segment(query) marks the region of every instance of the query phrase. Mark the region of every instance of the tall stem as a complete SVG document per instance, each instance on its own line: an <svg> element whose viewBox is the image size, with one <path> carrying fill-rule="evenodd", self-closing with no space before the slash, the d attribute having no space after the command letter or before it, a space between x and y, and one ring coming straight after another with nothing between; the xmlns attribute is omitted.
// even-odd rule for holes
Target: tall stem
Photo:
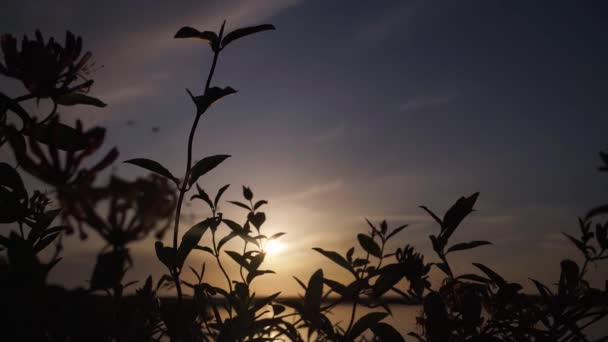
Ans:
<svg viewBox="0 0 608 342"><path fill-rule="evenodd" d="M192 164L192 149L194 137L198 123L203 113L198 113L198 110L189 135L188 145L186 169L183 181L182 182L178 199L174 223L173 246L176 255L177 255L178 245L177 241L179 233L179 225L183 201L185 194L188 190L188 181ZM218 48L214 50L213 62L206 81L204 94L206 94L209 89L210 85L215 69L220 51L218 42ZM181 271L176 268L173 271L173 276L177 292L178 300L178 305L180 305L182 300L182 294L179 276ZM219 42L222 39L225 21L222 25L219 36Z"/></svg>

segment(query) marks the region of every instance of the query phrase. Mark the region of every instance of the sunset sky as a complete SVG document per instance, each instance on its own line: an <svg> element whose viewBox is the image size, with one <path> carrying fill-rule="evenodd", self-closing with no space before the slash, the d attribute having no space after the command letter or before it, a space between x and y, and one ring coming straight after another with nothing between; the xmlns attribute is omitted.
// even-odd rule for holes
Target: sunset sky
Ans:
<svg viewBox="0 0 608 342"><path fill-rule="evenodd" d="M434 261L428 237L439 229L418 206L423 204L441 214L460 196L481 192L476 210L463 224L452 241L491 240L495 245L453 256L458 270L469 269L470 262L482 261L509 279L529 285L528 277L556 282L561 257L579 257L560 232L578 234L577 217L604 200L608 183L597 170L599 150L607 147L608 101L608 1L309 1L285 0L261 1L104 1L19 1L3 2L1 32L31 36L36 28L63 41L66 28L83 37L85 50L91 50L98 68L91 77L97 81L90 93L108 103L107 108L64 113L63 120L73 122L77 116L87 124L108 127L106 148L119 147L121 161L137 157L153 158L181 176L185 167L187 135L195 113L185 88L201 94L212 56L208 45L198 41L172 39L181 26L217 31L225 18L228 29L271 22L278 29L239 40L222 52L213 84L240 90L213 107L202 120L195 140L194 159L215 154L229 154L233 156L198 183L213 194L222 184L232 184L224 199L241 199L241 185L251 186L257 199L267 199L265 233L286 232L281 253L268 257L267 266L277 272L260 291L296 293L298 286L291 275L307 279L320 266L331 279L347 276L310 248L319 247L343 253L356 242L356 234L367 230L364 217L376 222L387 218L390 227L410 223L394 248L411 243ZM64 258L51 276L53 281L71 285L85 285L102 242L94 237L82 243L73 235L66 244ZM160 269L151 239L133 245L136 266L125 279L142 279L150 272L158 277ZM211 278L218 274L211 260L198 251L188 261L197 268L206 259ZM141 168L117 163L114 170L127 178L145 174ZM16 97L24 92L15 81L0 79L1 91ZM185 210L200 219L209 214L197 201ZM225 216L244 222L244 213L223 204ZM185 220L182 231L193 222Z"/></svg>

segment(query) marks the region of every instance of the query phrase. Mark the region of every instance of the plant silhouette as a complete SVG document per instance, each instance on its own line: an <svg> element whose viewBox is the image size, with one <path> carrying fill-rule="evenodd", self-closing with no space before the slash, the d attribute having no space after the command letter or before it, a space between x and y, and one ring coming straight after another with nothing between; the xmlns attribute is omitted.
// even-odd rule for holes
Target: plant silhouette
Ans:
<svg viewBox="0 0 608 342"><path fill-rule="evenodd" d="M54 39L45 40L39 30L32 41L25 36L20 48L12 34L2 34L1 45L4 58L0 65L0 74L22 82L28 93L12 97L0 92L0 146L13 152L16 165L0 162L0 222L6 226L0 237L3 254L0 265L0 296L5 314L1 326L3 337L17 341L269 341L281 340L350 341L360 340L391 341L417 340L422 341L590 341L586 334L589 326L601 323L608 313L608 288L596 290L587 280L590 266L608 258L608 204L598 206L579 219L579 237L564 234L585 259L582 266L570 259L561 260L561 274L555 286L531 280L538 292L535 297L522 293L522 285L508 281L483 263L473 263L478 273L457 274L449 261L452 254L492 244L483 240L455 243L451 241L478 201L478 193L458 199L441 217L426 206L420 207L438 224L439 232L428 237L439 262L429 262L409 244L390 252L386 246L409 226L389 227L388 222L367 222L369 230L356 236L357 245L343 254L316 247L312 249L351 274L347 284L332 279L319 269L306 281L295 278L304 291L297 300L282 299L279 292L266 297L257 297L250 287L273 271L264 267L265 245L285 234L264 235L266 201L255 198L253 190L243 185L241 201L222 201L230 185L222 186L212 197L197 182L231 156L222 154L204 157L193 163L192 147L199 122L212 104L237 92L233 88L212 86L221 53L230 45L247 36L275 29L271 24L242 28L226 33L224 22L217 33L183 26L174 37L208 43L214 57L201 93L187 91L196 110L186 146L186 163L181 179L156 160L139 158L123 161L152 173L132 180L112 176L106 184L99 185L100 175L118 159L117 148L98 158L106 134L103 127L84 128L79 120L73 127L59 119L59 106L106 106L102 101L88 94L95 82L89 79L92 53L83 53L82 39L68 31L63 46ZM106 242L88 279L89 288L68 289L46 283L47 276L62 259L62 238L77 231L81 240L94 233ZM153 247L165 275L155 281L149 276L131 296L124 292L137 282L125 282L125 275L133 265L129 245L151 235L158 239ZM422 330L405 336L383 320L393 313L395 295L401 301L423 305L418 318ZM186 201L203 201L211 214L180 235L180 218ZM25 109L23 103L34 100L51 101L52 111L41 116ZM26 173L54 189L49 194L27 188L20 173ZM350 305L350 320L342 323L333 322L329 314L337 305ZM194 266L187 262L193 252L209 254L215 265ZM225 218L221 210L225 202L243 210L244 220ZM207 267L218 267L226 281L222 284L212 284L206 275ZM435 267L443 274L438 286L433 286L428 273ZM162 298L157 294L161 288L175 288L176 298ZM239 240L243 249L225 250L227 242ZM608 153L600 153L603 173L608 171ZM168 230L172 235L172 245L166 246L160 240ZM194 274L196 282L182 280L184 271ZM239 272L229 273L225 263L236 263ZM202 244L204 234L210 235L211 244ZM597 341L608 341L606 335Z"/></svg>

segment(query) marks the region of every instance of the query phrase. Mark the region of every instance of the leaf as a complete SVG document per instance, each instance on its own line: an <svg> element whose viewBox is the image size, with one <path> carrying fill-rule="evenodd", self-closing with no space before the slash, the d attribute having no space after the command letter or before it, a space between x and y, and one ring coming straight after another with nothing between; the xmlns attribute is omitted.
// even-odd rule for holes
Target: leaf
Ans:
<svg viewBox="0 0 608 342"><path fill-rule="evenodd" d="M208 218L196 224L189 229L182 237L181 243L179 245L177 254L179 266L183 265L185 260L194 247L195 248L201 239L205 232L210 226L211 222L218 218Z"/></svg>
<svg viewBox="0 0 608 342"><path fill-rule="evenodd" d="M462 279L474 281L484 283L489 283L490 281L489 279L482 277L476 274L465 274L457 277L455 278L458 279Z"/></svg>
<svg viewBox="0 0 608 342"><path fill-rule="evenodd" d="M153 160L145 158L134 158L123 162L126 163L132 164L153 172L165 177L173 181L177 185L179 184L179 180L174 176L173 176L169 170L159 163Z"/></svg>
<svg viewBox="0 0 608 342"><path fill-rule="evenodd" d="M243 186L242 189L243 193L243 197L248 201L251 201L253 198L253 194L250 188L248 187Z"/></svg>
<svg viewBox="0 0 608 342"><path fill-rule="evenodd" d="M69 93L61 96L55 100L57 104L68 106L78 105L79 104L90 105L102 108L108 106L104 102L94 97L89 96L82 93Z"/></svg>
<svg viewBox="0 0 608 342"><path fill-rule="evenodd" d="M231 240L238 235L236 232L233 231L220 240L217 246L217 248L218 254L222 247L222 246Z"/></svg>
<svg viewBox="0 0 608 342"><path fill-rule="evenodd" d="M87 148L90 144L90 138L86 136L83 132L71 127L58 122L59 121L52 121L46 124L39 124L28 127L24 133L37 141L64 151L71 152L75 152ZM105 129L101 128L97 128L97 134L102 137L105 133Z"/></svg>
<svg viewBox="0 0 608 342"><path fill-rule="evenodd" d="M262 206L263 205L268 204L268 201L264 200L260 200L256 202L253 208L255 210L256 210Z"/></svg>
<svg viewBox="0 0 608 342"><path fill-rule="evenodd" d="M255 278L264 274L274 274L275 272L271 270L254 270L250 272L249 272L246 278L247 283L251 283L254 279Z"/></svg>
<svg viewBox="0 0 608 342"><path fill-rule="evenodd" d="M374 256L378 258L382 258L382 253L380 248L376 242L370 237L364 234L358 234L357 237L361 246L365 251Z"/></svg>
<svg viewBox="0 0 608 342"><path fill-rule="evenodd" d="M388 240L392 237L399 233L401 231L409 226L409 224L404 224L406 225L403 225L394 229L386 238L386 240Z"/></svg>
<svg viewBox="0 0 608 342"><path fill-rule="evenodd" d="M599 206L589 211L586 216L585 219L588 220L596 216L601 215L608 214L608 205L601 205L603 206Z"/></svg>
<svg viewBox="0 0 608 342"><path fill-rule="evenodd" d="M275 30L275 26L268 24L259 25L250 27L240 28L233 31L227 34L222 40L222 49L226 47L230 43L235 40L239 39L248 35L254 34L258 32L269 30Z"/></svg>
<svg viewBox="0 0 608 342"><path fill-rule="evenodd" d="M269 240L273 240L278 238L286 234L287 233L281 232L274 234L267 239Z"/></svg>
<svg viewBox="0 0 608 342"><path fill-rule="evenodd" d="M204 40L210 43L214 43L218 40L217 33L210 31L205 31L201 32L191 27L186 26L179 29L173 37L178 39L185 38L192 38Z"/></svg>
<svg viewBox="0 0 608 342"><path fill-rule="evenodd" d="M18 197L25 198L27 197L27 193L23 182L18 172L10 165L4 162L0 162L0 185L8 188L12 190Z"/></svg>
<svg viewBox="0 0 608 342"><path fill-rule="evenodd" d="M443 220L443 225L442 238L446 241L466 216L470 214L473 210L473 207L478 197L479 192L477 192L468 197L463 197L459 198L455 204L445 213Z"/></svg>
<svg viewBox="0 0 608 342"><path fill-rule="evenodd" d="M385 293L398 283L405 275L403 265L397 264L391 264L385 266L378 270L379 276L373 286L373 290L376 297L379 297Z"/></svg>
<svg viewBox="0 0 608 342"><path fill-rule="evenodd" d="M443 226L443 221L433 212L425 206L420 206L420 208L426 211L442 228Z"/></svg>
<svg viewBox="0 0 608 342"><path fill-rule="evenodd" d="M193 248L194 249L204 251L214 256L215 256L214 252L213 251L210 247L206 246L202 246L198 245Z"/></svg>
<svg viewBox="0 0 608 342"><path fill-rule="evenodd" d="M482 264L478 263L473 263L474 267L475 266L485 273L497 286L501 288L508 283L499 275L486 266Z"/></svg>
<svg viewBox="0 0 608 342"><path fill-rule="evenodd" d="M313 310L313 312L318 312L320 309L322 299L323 281L323 272L321 268L312 275L308 283L305 295L305 300L307 307Z"/></svg>
<svg viewBox="0 0 608 342"><path fill-rule="evenodd" d="M37 253L41 251L45 248L56 239L59 235L58 231L57 233L52 234L48 235L40 240L38 242L35 246L34 248L34 252Z"/></svg>
<svg viewBox="0 0 608 342"><path fill-rule="evenodd" d="M331 260L335 263L353 273L356 278L356 274L346 259L339 254L333 251L326 251L320 248L311 248L314 250L320 253Z"/></svg>
<svg viewBox="0 0 608 342"><path fill-rule="evenodd" d="M157 257L164 265L171 270L176 267L176 256L174 248L164 246L161 241L155 241L155 249Z"/></svg>
<svg viewBox="0 0 608 342"><path fill-rule="evenodd" d="M274 316L279 315L283 312L285 311L285 306L276 304L273 304L272 307Z"/></svg>
<svg viewBox="0 0 608 342"><path fill-rule="evenodd" d="M213 156L206 157L199 161L191 168L190 172L190 176L188 180L189 186L190 186L198 180L198 178L202 176L212 170L216 167L226 159L230 157L230 155L215 155Z"/></svg>
<svg viewBox="0 0 608 342"><path fill-rule="evenodd" d="M363 333L366 329L371 329L377 326L380 321L385 318L388 314L384 312L371 312L361 317L357 322L353 324L352 328L345 339L351 341Z"/></svg>
<svg viewBox="0 0 608 342"><path fill-rule="evenodd" d="M249 211L252 209L247 206L247 205L241 202L237 201L228 201L228 203L230 203L236 206L240 207Z"/></svg>
<svg viewBox="0 0 608 342"><path fill-rule="evenodd" d="M235 262L241 266L243 266L246 270L251 272L251 266L243 256L237 252L233 251L226 251L226 255L227 253Z"/></svg>
<svg viewBox="0 0 608 342"><path fill-rule="evenodd" d="M489 245L491 244L491 242L485 241L472 241L470 242L460 243L453 245L447 250L446 254L451 252L465 250L472 249L480 246Z"/></svg>
<svg viewBox="0 0 608 342"><path fill-rule="evenodd" d="M222 98L226 96L237 92L236 90L230 87L222 88L216 87L212 87L207 90L204 94L199 96L194 96L187 88L187 91L196 106L197 110L197 115L201 115L206 112L209 107L214 103Z"/></svg>
<svg viewBox="0 0 608 342"><path fill-rule="evenodd" d="M255 301L252 307L252 312L256 312L265 306L270 304L273 301L279 296L281 292L278 292L259 300Z"/></svg>
<svg viewBox="0 0 608 342"><path fill-rule="evenodd" d="M219 189L215 197L214 202L214 207L217 208L218 206L218 204L223 194L228 188L230 185L231 184L227 184L225 185Z"/></svg>
<svg viewBox="0 0 608 342"><path fill-rule="evenodd" d="M198 183L195 183L198 192L199 193L192 196L191 196L190 200L196 199L200 199L204 201L209 207L209 208L213 210L214 208L214 206L209 197L207 193L203 189L199 187Z"/></svg>
<svg viewBox="0 0 608 342"><path fill-rule="evenodd" d="M405 342L405 340L397 330L392 326L386 323L380 322L376 326L371 328L374 334L379 340L381 342Z"/></svg>

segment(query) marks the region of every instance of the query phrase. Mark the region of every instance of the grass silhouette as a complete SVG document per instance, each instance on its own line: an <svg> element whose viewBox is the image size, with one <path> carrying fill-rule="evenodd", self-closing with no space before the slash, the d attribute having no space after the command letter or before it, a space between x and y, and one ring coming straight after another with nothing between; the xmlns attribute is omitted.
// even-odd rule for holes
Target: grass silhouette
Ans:
<svg viewBox="0 0 608 342"><path fill-rule="evenodd" d="M98 158L97 154L104 141L105 128L96 127L85 130L79 120L74 128L60 121L57 111L60 106L106 106L103 102L88 94L94 80L88 79L90 52L82 53L82 39L68 32L64 46L52 39L46 41L38 30L32 40L25 37L19 49L16 38L6 33L1 40L4 62L0 64L0 73L23 83L28 93L13 98L0 92L0 146L13 152L17 166L0 162L0 222L15 228L0 236L5 257L0 265L1 296L4 313L1 334L19 341L272 341L276 340L353 341L357 340L402 341L406 338L422 341L590 341L585 331L608 315L608 289L594 289L587 280L590 266L608 258L608 205L599 205L580 218L579 237L564 234L585 259L582 265L567 259L561 261L561 275L554 287L531 279L539 294L535 298L522 293L522 285L508 281L483 263L473 263L478 273L456 274L449 260L452 254L492 244L483 240L455 243L450 240L473 210L479 193L460 198L441 216L425 206L420 207L438 224L439 233L429 237L434 252L441 262L430 263L409 244L390 252L386 245L408 226L389 228L385 220L377 224L367 221L369 230L356 236L358 244L342 254L317 247L312 249L350 273L349 283L329 279L320 268L306 281L296 278L304 293L295 300L283 300L278 293L260 298L251 291L252 282L263 282L263 276L274 271L264 268L264 247L269 241L281 238L283 233L267 236L262 233L266 215L262 210L268 201L256 199L250 187L242 187L242 200L227 202L245 211L243 224L225 217L218 208L229 185L222 186L212 197L196 182L231 156L221 154L205 157L193 163L192 147L199 122L211 104L237 92L232 88L211 86L221 53L230 45L247 36L275 28L271 25L248 26L225 34L225 21L218 32L202 31L189 27L180 28L174 38L208 42L214 57L201 95L187 91L196 109L186 148L186 165L181 179L156 160L138 158L124 161L152 173L131 181L112 176L107 184L97 185L100 174L119 158L117 148ZM87 289L68 289L47 284L47 276L61 259L63 236L77 231L82 240L92 233L99 235L107 244L99 253ZM124 283L124 276L132 265L129 245L153 234L158 240L172 228L172 245L155 242L156 256L166 273L156 282L149 276L131 297L123 294L134 282ZM423 331L403 336L383 319L392 314L395 295L409 303L420 303L423 309L418 321ZM181 209L186 201L203 201L212 214L179 235ZM210 284L205 273L207 264L195 268L186 262L194 250L210 254L225 279L225 284ZM23 102L46 99L54 104L51 112L41 117L24 109ZM25 172L53 188L51 195L27 189L20 175ZM332 322L328 314L341 303L351 306L351 319L341 324ZM428 274L434 266L444 275L439 287L432 286ZM175 288L176 298L159 298L158 290L165 287ZM242 242L242 250L225 250L226 243L233 240ZM192 272L197 280L193 283L182 280L183 271ZM50 259L42 262L40 252L54 248ZM228 273L225 262L238 264L238 272ZM608 154L601 153L603 172L608 171ZM211 245L200 244L204 234L211 235ZM355 319L363 306L369 312ZM59 204L59 209L49 209L52 200Z"/></svg>

